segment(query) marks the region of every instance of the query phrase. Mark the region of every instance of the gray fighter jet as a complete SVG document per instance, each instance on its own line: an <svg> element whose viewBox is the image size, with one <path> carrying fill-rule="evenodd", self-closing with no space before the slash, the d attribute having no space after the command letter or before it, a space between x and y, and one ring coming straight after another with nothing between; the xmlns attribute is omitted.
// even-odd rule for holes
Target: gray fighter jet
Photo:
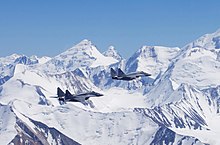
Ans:
<svg viewBox="0 0 220 145"><path fill-rule="evenodd" d="M151 76L151 74L146 73L142 71L140 72L136 72L128 74L125 74L119 67L118 70L118 74L112 67L111 69L111 75L112 79L120 80L124 80L129 81L140 77L147 76Z"/></svg>
<svg viewBox="0 0 220 145"><path fill-rule="evenodd" d="M64 103L68 101L76 102L80 102L84 104L84 102L90 98L91 97L99 97L104 95L93 91L85 93L78 94L72 95L74 94L71 94L67 89L65 94L58 86L57 91L57 96L59 97L57 97L60 102L64 102Z"/></svg>

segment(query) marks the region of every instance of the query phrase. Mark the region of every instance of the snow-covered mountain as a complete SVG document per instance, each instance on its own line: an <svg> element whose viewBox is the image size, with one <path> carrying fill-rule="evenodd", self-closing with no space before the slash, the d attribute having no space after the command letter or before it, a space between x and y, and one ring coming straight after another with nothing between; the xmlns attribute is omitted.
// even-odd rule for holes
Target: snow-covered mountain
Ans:
<svg viewBox="0 0 220 145"><path fill-rule="evenodd" d="M90 78L93 82L95 84L99 87L104 88L102 89L109 88L115 86L123 88L130 90L137 90L147 92L148 88L152 84L154 79L163 73L168 67L168 66L172 60L177 54L179 50L179 48L171 48L159 46L143 46L143 47L139 49L127 60L122 60L118 63L113 64L106 68L107 67L98 67L91 70L92 69L89 70ZM112 80L110 74L110 68L114 68L116 71L118 67L119 68L123 69L126 73L129 73L139 71L143 71L152 74L152 76L134 80L135 81L124 82L122 81ZM112 51L110 47L110 52Z"/></svg>
<svg viewBox="0 0 220 145"><path fill-rule="evenodd" d="M110 46L107 51L106 51L102 54L107 57L112 57L119 61L121 61L123 58L122 57L117 51L114 47L115 46Z"/></svg>
<svg viewBox="0 0 220 145"><path fill-rule="evenodd" d="M0 59L1 78L0 82L0 139L2 144L104 144L178 144L189 145L212 144L216 145L220 144L217 137L220 135L218 123L220 120L220 79L218 74L220 73L220 30L214 33L205 35L182 48L173 48L158 46L144 46L139 49L129 59L123 59L114 47L110 47L107 51L102 54L98 51L97 47L88 40L84 40L66 51L52 58L45 57L39 58L36 56L26 57L28 56L14 54ZM90 91L95 91L103 94L103 97L91 97L85 103L75 102L68 102L61 105L56 97L57 86L64 90L68 89L73 94L77 94ZM112 80L110 74L110 68L122 68L127 73L138 71L144 71L153 75L150 77L146 77L127 82L116 80Z"/></svg>
<svg viewBox="0 0 220 145"><path fill-rule="evenodd" d="M220 73L220 64L218 60L219 50L216 46L209 44L217 44L213 42L212 43L207 40L213 41L216 37L220 36L219 30L216 32L211 34L207 34L203 36L197 40L187 45L183 48L181 50L169 65L169 66L164 75L159 78L155 81L155 86L148 95L151 96L146 98L152 98L158 96L162 96L157 99L161 99L161 102L163 102L161 98L167 98L167 91L169 94L178 88L182 84L187 84L192 85L200 89L204 89L218 86L220 83L220 79L218 74ZM166 93L161 93L159 92L166 90Z"/></svg>
<svg viewBox="0 0 220 145"><path fill-rule="evenodd" d="M165 74L155 81L155 85L150 92L146 94L146 100L148 108L153 108L150 110L140 111L149 116L157 122L169 127L169 128L177 133L184 135L185 134L196 137L202 142L210 144L219 144L217 137L220 133L216 122L220 121L219 114L219 89L220 79L218 74L220 73L220 64L217 58L219 54L218 43L218 38L220 34L218 30L217 32L205 35L181 49L181 50L170 65Z"/></svg>
<svg viewBox="0 0 220 145"><path fill-rule="evenodd" d="M177 54L180 49L176 47L174 48L165 47L159 46L144 46L141 48L132 55L128 60L125 67L126 72L130 72L143 71L152 74L152 77L155 78L160 72L164 72L165 71L172 60Z"/></svg>
<svg viewBox="0 0 220 145"><path fill-rule="evenodd" d="M6 57L1 57L0 60L0 85L4 83L11 78L14 74L14 70L17 64L32 65L39 64L43 64L50 60L52 58L46 56L42 57L33 56L29 57L24 55L14 54L11 55Z"/></svg>
<svg viewBox="0 0 220 145"><path fill-rule="evenodd" d="M1 57L0 60L1 64L4 65L9 65L14 63L17 64L31 65L39 63L40 64L41 64L45 63L51 59L51 58L46 56L40 57L34 55L29 57L30 56L16 54L12 54L12 55L4 57Z"/></svg>
<svg viewBox="0 0 220 145"><path fill-rule="evenodd" d="M97 49L95 45L93 45L91 41L85 39L76 45L64 52L56 56L49 61L43 65L42 69L45 71L52 73L63 72L68 71L72 71L79 67L82 68L90 67L92 68L100 66L107 66L114 63L118 62L117 60L112 57L107 57L101 54Z"/></svg>
<svg viewBox="0 0 220 145"><path fill-rule="evenodd" d="M78 145L80 144L63 134L59 131L53 127L49 127L45 124L33 120L19 112L15 109L13 104L14 102L10 103L12 104L4 105L0 104L1 127L1 135L0 133L1 144L43 144L41 145L50 144L69 144Z"/></svg>
<svg viewBox="0 0 220 145"><path fill-rule="evenodd" d="M203 36L189 44L184 48L187 48L185 49L198 47L203 48L208 50L212 50L219 51L220 47L220 28L219 30L213 33L209 34L207 34Z"/></svg>
<svg viewBox="0 0 220 145"><path fill-rule="evenodd" d="M9 134L4 141L6 143L12 142L18 144L22 140L26 142L36 142L44 144L77 144L76 142L84 144L105 144L107 140L111 144L148 144L156 142L186 142L184 141L196 142L196 139L192 137L186 137L176 134L172 131L163 127L162 128L150 119L138 113L133 112L131 109L135 107L132 102L136 100L137 102L137 94L135 95L130 94L129 99L122 101L128 97L123 90L116 91L117 89L109 92L105 92L105 97L101 98L95 98L91 100L95 108L93 109L78 103L68 103L64 105L59 105L58 101L50 96L55 96L56 87L68 88L72 92L79 90L84 91L87 89L95 86L87 86L91 83L82 76L75 75L71 73L52 75L48 76L42 73L38 73L25 69L25 65L20 64L16 66L15 75L1 87L1 101L5 109L1 109L3 114L1 116L3 127L7 129L1 130L1 134ZM136 104L136 107L140 107L143 99L143 95L139 94L140 102ZM164 131L172 134L173 138L167 138L166 134L160 135ZM9 124L6 124L10 121L13 121ZM125 104L122 102L128 102ZM85 107L82 110L81 107ZM6 119L5 116L9 116ZM157 140L158 137L161 140Z"/></svg>
<svg viewBox="0 0 220 145"><path fill-rule="evenodd" d="M182 135L186 135L193 136L197 138L204 143L213 144L218 144L220 143L218 139L219 133L220 135L218 123L220 118L219 115L219 100L220 102L219 85L215 88L211 88L204 90L200 90L192 86L186 84L182 84L179 88L172 93L168 99L173 99L166 102L167 100L158 106L158 105L151 109L136 108L136 111L145 115L151 118L157 123L167 127L177 133Z"/></svg>

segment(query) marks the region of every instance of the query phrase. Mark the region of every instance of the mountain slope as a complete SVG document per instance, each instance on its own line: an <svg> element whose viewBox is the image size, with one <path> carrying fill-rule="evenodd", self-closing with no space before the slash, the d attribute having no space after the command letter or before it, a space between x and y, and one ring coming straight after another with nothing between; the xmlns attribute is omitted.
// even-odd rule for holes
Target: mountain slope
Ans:
<svg viewBox="0 0 220 145"><path fill-rule="evenodd" d="M218 31L212 34L208 34L191 43L180 50L177 48L169 48L157 46L150 47L145 46L140 49L131 57L127 60L117 59L118 54L112 47L103 56L90 41L84 40L66 51L50 59L45 58L41 64L36 56L29 57L14 55L2 61L2 78L9 77L7 81L2 80L0 88L0 101L1 105L0 118L0 138L3 139L5 144L26 142L44 144L117 144L220 144L218 140L220 127L217 125L220 120L219 114L220 106L220 91L219 87L220 79L218 75L220 71L220 64L219 40L220 32ZM72 94L76 94L93 90L102 93L102 97L89 98L85 104L78 102L68 102L61 105L56 97L57 86L64 90L68 89ZM112 80L110 74L110 68L122 68L127 73L137 71L144 71L152 74L152 77L145 77L127 82Z"/></svg>
<svg viewBox="0 0 220 145"><path fill-rule="evenodd" d="M29 66L40 64L43 64L49 60L50 60L50 57L41 57L33 56L29 57L24 55L12 54L12 55L5 57L0 58L0 85L5 83L7 81L14 75L14 71L17 64L23 64Z"/></svg>
<svg viewBox="0 0 220 145"><path fill-rule="evenodd" d="M2 105L2 103L0 107L1 113L0 111L1 127L0 134L1 144L35 144L48 145L53 143L54 144L72 144L76 145L80 144L71 139L66 136L54 128L51 128L46 125L36 121L32 120L18 112L14 109L14 105L13 102L9 102L11 103L7 105Z"/></svg>
<svg viewBox="0 0 220 145"><path fill-rule="evenodd" d="M43 144L48 143L56 143L62 140L61 144L67 144L65 141L73 143L76 141L83 144L104 144L109 141L112 144L153 144L162 140L165 142L184 142L188 140L192 143L195 142L199 143L196 138L190 137L186 138L171 131L165 128L161 128L149 118L129 110L129 109L124 106L118 106L125 109L123 110L116 110L118 112L110 112L115 110L109 109L108 113L104 113L89 111L86 108L82 109L75 106L82 107L77 103L68 103L63 105L59 105L57 99L50 98L57 86L68 88L72 92L83 91L93 86L88 86L89 82L83 76L79 76L72 72L61 74L50 75L34 71L26 70L24 65L18 65L14 76L2 86L0 101L5 104L9 103L13 110L12 114L20 119L13 123L11 127L13 129L15 124L17 124L19 130L13 133L7 142L17 143L18 139L26 140L29 142L39 142ZM98 103L102 103L95 97L92 101L97 109L101 109ZM167 138L165 133L162 138L160 134L165 131L172 133L172 138ZM107 100L105 103L110 105L108 107L114 108L115 103L109 104ZM116 94L109 93L109 95L114 95L114 99L118 98ZM135 95L131 95L129 96L133 98L135 102ZM62 138L53 138L56 136L60 136ZM77 85L72 85L72 82L77 83ZM125 92L124 96L129 97ZM46 135L42 136L45 131ZM120 101L123 105L123 100ZM113 96L109 96L111 99Z"/></svg>
<svg viewBox="0 0 220 145"><path fill-rule="evenodd" d="M147 116L151 118L160 125L165 126L177 133L183 135L194 136L200 140L204 143L213 144L219 144L218 136L220 135L219 128L217 124L220 120L219 113L219 102L220 96L219 91L219 87L201 91L192 86L187 85L183 84L169 96L171 97L180 98L169 102L165 102L159 106L155 107L151 109L143 109L139 108L135 111L142 113ZM213 96L213 92L216 94Z"/></svg>
<svg viewBox="0 0 220 145"><path fill-rule="evenodd" d="M104 89L109 88L113 86L124 88L130 90L137 90L143 92L148 92L149 88L153 82L156 77L164 72L168 67L168 66L179 50L179 48L170 48L158 46L151 47L145 46L144 46L138 50L134 55L127 60L122 60L118 63L113 64L106 68L107 67L99 67L89 70L89 76L93 83L97 86ZM151 74L153 75L149 77L145 77L131 81L127 82L126 81L112 80L111 77L110 72L110 68L114 68L116 71L118 67L119 68L126 71L126 73L134 72L139 71L144 71Z"/></svg>
<svg viewBox="0 0 220 145"><path fill-rule="evenodd" d="M210 34L206 34L201 37L198 39L187 45L186 44L186 49L188 48L192 48L197 47L204 48L208 50L213 50L217 51L215 50L219 51L220 47L220 29L215 32Z"/></svg>
<svg viewBox="0 0 220 145"><path fill-rule="evenodd" d="M220 84L220 79L218 74L220 73L220 62L217 60L218 56L218 52L219 50L214 47L210 46L212 48L206 48L194 46L192 46L192 44L196 44L197 41L203 39L204 36L193 42L181 49L175 58L169 66L168 68L162 76L156 80L155 80L153 89L146 95L146 98L158 98L156 99L160 102L156 103L159 104L163 102L165 100L162 98L169 98L171 92L172 92L178 88L182 84L187 84L194 85L200 89L202 89L219 86L218 85ZM208 40L212 40L216 37L220 36L220 33L217 32L212 34L208 35L205 35L206 40L207 36L211 36ZM203 46L209 46L210 42L202 41L204 42ZM149 105L150 106L153 104Z"/></svg>
<svg viewBox="0 0 220 145"><path fill-rule="evenodd" d="M54 127L64 134L68 135L70 138L74 138L78 142L85 144L106 144L107 142L111 144L153 144L156 142L162 142L177 143L181 141L183 142L187 141L191 143L197 142L197 144L202 144L198 140L192 137L184 137L175 133L168 129L160 127L147 117L142 115L138 113L128 111L107 113L97 113L83 110L74 106L75 105L67 104L64 106L59 106L52 108L47 106L43 107L43 112L37 108L39 107L33 104L32 103L32 107L27 107L31 105L29 105L24 102L14 102L14 107L20 112L22 112L29 116L34 120L47 124L50 128ZM172 138L166 137L166 134L162 134L163 130L172 134Z"/></svg>
<svg viewBox="0 0 220 145"><path fill-rule="evenodd" d="M164 72L165 71L172 60L176 55L179 50L179 48L173 48L158 46L144 46L138 50L134 55L129 58L126 64L125 69L128 72L144 71L153 75L152 76L154 79L160 72Z"/></svg>
<svg viewBox="0 0 220 145"><path fill-rule="evenodd" d="M163 75L154 82L154 86L150 92L146 94L146 102L151 109L137 110L152 118L153 120L159 124L164 125L168 127L175 132L179 134L193 136L205 143L212 144L219 144L218 137L220 133L216 122L220 122L219 113L219 90L217 89L220 82L219 74L220 70L218 58L219 51L216 38L220 37L220 34L217 30L217 32L210 34L204 36L184 47L175 58Z"/></svg>

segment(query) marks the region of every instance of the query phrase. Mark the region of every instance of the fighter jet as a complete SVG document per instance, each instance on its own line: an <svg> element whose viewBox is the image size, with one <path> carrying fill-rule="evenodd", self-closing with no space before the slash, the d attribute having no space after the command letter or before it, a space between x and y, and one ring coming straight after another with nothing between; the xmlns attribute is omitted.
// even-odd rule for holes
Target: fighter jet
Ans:
<svg viewBox="0 0 220 145"><path fill-rule="evenodd" d="M85 93L78 94L72 95L74 94L71 94L67 89L65 94L58 86L57 91L57 93L58 97L57 97L60 102L65 102L69 101L76 102L80 102L84 104L84 102L90 98L91 97L99 97L104 95L93 91Z"/></svg>
<svg viewBox="0 0 220 145"><path fill-rule="evenodd" d="M142 71L140 72L136 72L128 74L125 74L119 67L118 70L118 74L112 67L111 69L111 75L112 79L120 80L124 80L129 81L140 77L147 76L151 76L151 74L146 73Z"/></svg>

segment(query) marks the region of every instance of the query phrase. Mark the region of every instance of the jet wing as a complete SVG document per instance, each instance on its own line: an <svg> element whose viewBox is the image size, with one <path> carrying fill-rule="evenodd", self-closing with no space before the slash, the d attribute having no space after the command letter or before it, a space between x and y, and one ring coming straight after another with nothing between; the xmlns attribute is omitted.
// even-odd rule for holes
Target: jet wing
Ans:
<svg viewBox="0 0 220 145"><path fill-rule="evenodd" d="M142 76L141 74L137 73L129 73L131 74L127 74L126 77L129 77L134 78Z"/></svg>
<svg viewBox="0 0 220 145"><path fill-rule="evenodd" d="M141 72L137 72L128 74L125 76L130 77L136 77L147 76L151 76L151 75L142 71Z"/></svg>

